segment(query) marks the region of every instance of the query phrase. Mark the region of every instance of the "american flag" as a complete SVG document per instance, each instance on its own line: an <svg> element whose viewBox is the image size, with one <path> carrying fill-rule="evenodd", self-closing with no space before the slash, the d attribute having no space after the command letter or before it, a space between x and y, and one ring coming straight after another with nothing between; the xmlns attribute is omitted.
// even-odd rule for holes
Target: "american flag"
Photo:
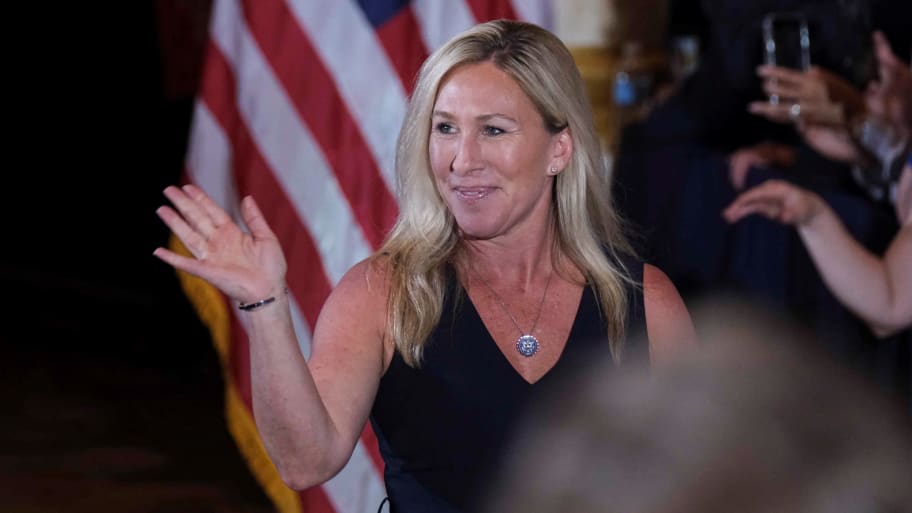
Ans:
<svg viewBox="0 0 912 513"><path fill-rule="evenodd" d="M213 7L201 85L197 95L186 162L186 180L199 185L238 220L239 197L253 194L284 248L289 265L288 280L294 322L302 353L309 355L312 330L322 304L343 273L378 247L397 214L394 181L395 142L414 78L427 55L457 33L478 22L499 18L521 19L551 27L551 0L217 0ZM299 493L285 487L259 441L252 418L248 342L244 326L227 299L206 285L184 275L185 289L211 332L225 371L228 427L258 480L280 512L375 512L385 495L377 441L367 425L346 468L324 485Z"/></svg>

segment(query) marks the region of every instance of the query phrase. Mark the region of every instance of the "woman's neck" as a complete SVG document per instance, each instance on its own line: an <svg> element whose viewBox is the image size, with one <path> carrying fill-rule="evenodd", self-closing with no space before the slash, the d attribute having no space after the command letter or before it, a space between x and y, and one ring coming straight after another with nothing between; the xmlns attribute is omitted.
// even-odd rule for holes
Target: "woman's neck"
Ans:
<svg viewBox="0 0 912 513"><path fill-rule="evenodd" d="M490 283L504 283L524 289L529 288L546 279L554 270L552 265L555 233L549 223L539 234L522 238L480 240L462 239L456 260L461 272L480 277Z"/></svg>

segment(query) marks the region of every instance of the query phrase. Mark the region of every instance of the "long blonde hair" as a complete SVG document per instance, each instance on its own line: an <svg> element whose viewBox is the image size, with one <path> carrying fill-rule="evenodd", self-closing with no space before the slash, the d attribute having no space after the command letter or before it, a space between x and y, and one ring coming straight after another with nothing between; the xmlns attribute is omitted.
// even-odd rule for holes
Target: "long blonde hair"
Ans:
<svg viewBox="0 0 912 513"><path fill-rule="evenodd" d="M611 204L606 169L583 83L570 53L558 38L541 27L523 22L499 20L478 25L453 38L429 57L421 68L398 139L396 165L400 210L397 222L374 258L385 258L389 280L388 329L396 348L406 363L414 367L420 366L424 344L441 318L447 283L446 269L458 250L459 234L454 218L436 189L429 159L428 146L433 108L440 83L451 70L462 65L490 61L516 81L533 103L552 134L568 128L574 147L570 164L556 177L553 196L555 239L552 254L565 256L582 271L587 281L593 284L607 322L611 352L616 361L621 359L628 303L624 283L630 279L620 260L620 252L633 254L620 228L620 221Z"/></svg>

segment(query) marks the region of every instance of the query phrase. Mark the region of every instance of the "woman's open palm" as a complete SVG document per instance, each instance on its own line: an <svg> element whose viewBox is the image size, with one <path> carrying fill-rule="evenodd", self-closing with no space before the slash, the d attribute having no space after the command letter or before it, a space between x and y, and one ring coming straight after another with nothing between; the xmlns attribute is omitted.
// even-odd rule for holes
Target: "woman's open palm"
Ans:
<svg viewBox="0 0 912 513"><path fill-rule="evenodd" d="M180 188L173 186L166 188L164 193L174 207L162 206L155 212L180 240L193 256L187 257L164 248L156 248L154 255L176 268L204 279L229 296L243 303L254 302L277 294L284 289L286 263L279 243L252 197L245 197L241 203L241 215L250 231L246 232L219 206L197 186L187 185Z"/></svg>

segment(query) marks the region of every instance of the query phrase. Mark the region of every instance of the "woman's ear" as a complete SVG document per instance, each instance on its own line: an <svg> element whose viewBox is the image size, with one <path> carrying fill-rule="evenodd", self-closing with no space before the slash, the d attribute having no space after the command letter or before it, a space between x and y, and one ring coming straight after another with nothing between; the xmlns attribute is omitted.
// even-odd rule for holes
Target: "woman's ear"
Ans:
<svg viewBox="0 0 912 513"><path fill-rule="evenodd" d="M551 156L551 163L549 170L549 174L558 174L569 165L572 156L573 148L573 141L568 128L564 128L563 130L554 136L552 141L553 149Z"/></svg>

